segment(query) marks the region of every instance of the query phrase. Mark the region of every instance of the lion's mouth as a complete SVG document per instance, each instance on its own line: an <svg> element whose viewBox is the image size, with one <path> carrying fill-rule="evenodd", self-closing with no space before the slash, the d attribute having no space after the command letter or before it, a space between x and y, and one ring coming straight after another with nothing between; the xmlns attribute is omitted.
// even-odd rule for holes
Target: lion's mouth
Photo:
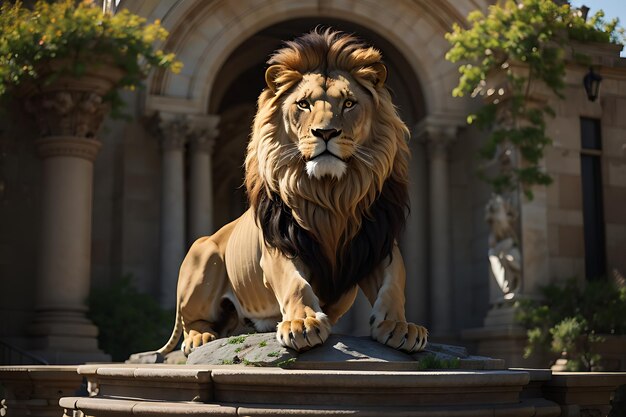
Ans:
<svg viewBox="0 0 626 417"><path fill-rule="evenodd" d="M327 149L322 152L308 159L308 161L313 161L321 157L326 156L330 156L335 158L341 161L345 162L345 160Z"/></svg>
<svg viewBox="0 0 626 417"><path fill-rule="evenodd" d="M330 151L325 151L314 157L308 160L305 165L306 172L310 178L314 178L321 179L326 176L334 177L338 179L342 178L347 169L347 163L345 162Z"/></svg>

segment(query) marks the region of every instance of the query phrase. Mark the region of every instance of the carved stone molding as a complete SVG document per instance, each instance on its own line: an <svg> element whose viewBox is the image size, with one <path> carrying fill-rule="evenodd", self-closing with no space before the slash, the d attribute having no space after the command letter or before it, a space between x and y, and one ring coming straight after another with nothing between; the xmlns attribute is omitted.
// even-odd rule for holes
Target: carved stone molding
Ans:
<svg viewBox="0 0 626 417"><path fill-rule="evenodd" d="M155 137L159 140L163 150L182 150L187 143L190 143L192 152L205 152L211 154L213 151L215 140L219 133L217 126L219 122L219 116L213 115L193 115L181 113L162 112L157 112L145 122L146 129Z"/></svg>
<svg viewBox="0 0 626 417"><path fill-rule="evenodd" d="M36 94L26 99L26 110L34 115L40 132L40 137L63 136L71 136L85 138L95 138L110 107L108 103L103 100L102 96L94 92L84 91L68 91L55 91Z"/></svg>
<svg viewBox="0 0 626 417"><path fill-rule="evenodd" d="M187 142L190 128L187 116L183 114L175 114L171 113L157 112L147 120L145 125L148 131L159 140L162 150L166 151L173 150L182 150Z"/></svg>
<svg viewBox="0 0 626 417"><path fill-rule="evenodd" d="M214 137L209 136L201 134L193 134L193 132L190 136L191 151L195 153L198 152L202 152L212 154L216 141Z"/></svg>
<svg viewBox="0 0 626 417"><path fill-rule="evenodd" d="M42 158L61 156L70 156L85 159L94 162L98 152L102 145L99 141L95 139L74 137L70 136L58 136L56 137L48 137L40 139L36 141L38 155Z"/></svg>
<svg viewBox="0 0 626 417"><path fill-rule="evenodd" d="M27 111L33 114L35 118L40 131L40 137L59 136L70 136L86 138L92 138L96 136L110 107L110 103L103 99L117 84L124 74L123 70L112 63L110 59L104 57L101 61L94 63L88 63L83 74L79 76L68 74L68 69L73 67L74 61L67 59L57 59L42 63L39 69L41 78L45 79L54 75L54 81L47 83L28 82L20 88L19 95L23 100Z"/></svg>
<svg viewBox="0 0 626 417"><path fill-rule="evenodd" d="M418 140L424 144L426 149L428 158L431 159L442 157L447 157L448 151L450 147L456 140L458 132L458 128L456 124L447 120L440 120L436 118L430 117L422 121L416 126L414 135Z"/></svg>
<svg viewBox="0 0 626 417"><path fill-rule="evenodd" d="M453 135L449 134L443 134L440 132L434 133L429 133L422 136L422 140L424 143L426 148L428 159L447 158L449 149L456 139L456 134Z"/></svg>
<svg viewBox="0 0 626 417"><path fill-rule="evenodd" d="M189 136L192 152L204 152L212 154L216 139L219 135L219 131L217 127L220 119L219 116L214 115L200 116L194 116L188 116L189 126L190 124Z"/></svg>

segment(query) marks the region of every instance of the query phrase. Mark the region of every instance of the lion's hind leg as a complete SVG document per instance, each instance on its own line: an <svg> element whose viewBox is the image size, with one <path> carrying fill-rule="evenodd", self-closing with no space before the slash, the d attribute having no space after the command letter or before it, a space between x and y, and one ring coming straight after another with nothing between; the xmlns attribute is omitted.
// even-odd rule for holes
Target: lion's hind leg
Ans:
<svg viewBox="0 0 626 417"><path fill-rule="evenodd" d="M229 232L228 225L212 236L198 239L192 246L185 258L181 266L178 284L179 307L184 329L183 351L187 355L195 348L218 338L230 329L238 320L237 313L233 305L225 296L232 291L224 263L223 240L228 238Z"/></svg>
<svg viewBox="0 0 626 417"><path fill-rule="evenodd" d="M208 343L218 338L226 337L232 335L235 330L240 326L239 317L233 303L227 298L223 298L220 304L219 313L216 319L212 321L202 320L197 320L185 327L189 330L185 334L183 345L183 352L187 355L195 348Z"/></svg>

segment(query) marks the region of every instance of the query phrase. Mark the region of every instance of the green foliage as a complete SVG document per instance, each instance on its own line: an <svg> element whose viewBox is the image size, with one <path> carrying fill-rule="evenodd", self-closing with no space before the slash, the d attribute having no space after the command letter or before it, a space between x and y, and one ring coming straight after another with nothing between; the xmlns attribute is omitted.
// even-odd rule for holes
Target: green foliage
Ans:
<svg viewBox="0 0 626 417"><path fill-rule="evenodd" d="M598 368L601 358L597 353L593 352L593 344L603 340L600 334L626 334L626 286L602 280L591 281L582 288L572 279L562 286L550 285L542 289L543 301L522 300L518 302L517 321L527 328L528 344L525 350L525 357L540 352L567 353L569 370L589 370Z"/></svg>
<svg viewBox="0 0 626 417"><path fill-rule="evenodd" d="M139 293L134 286L130 275L126 275L107 288L92 290L88 300L89 310L88 316L99 328L98 340L100 348L112 355L113 361L122 361L128 358L131 353L152 350L161 346L168 338L175 315L173 311L164 311L152 297L146 294Z"/></svg>
<svg viewBox="0 0 626 417"><path fill-rule="evenodd" d="M108 59L124 70L125 75L117 87L136 88L151 69L157 67L179 72L182 67L173 54L154 48L152 43L165 40L168 34L158 20L151 24L146 24L146 20L124 9L113 15L104 12L91 1L63 0L51 3L40 0L36 2L32 10L27 8L19 0L14 3L4 2L0 8L0 97L12 87L18 86L25 81L38 79L42 64L54 59L67 59L67 67L59 70L80 76L85 70L86 65ZM111 99L114 106L118 104L119 98L115 94Z"/></svg>
<svg viewBox="0 0 626 417"><path fill-rule="evenodd" d="M240 335L242 336L237 336L231 337L229 338L227 343L230 344L239 344L244 343L248 335Z"/></svg>
<svg viewBox="0 0 626 417"><path fill-rule="evenodd" d="M617 27L618 20L605 21L601 10L586 22L577 11L572 11L568 4L560 6L551 0L504 0L490 6L487 15L477 10L468 15L469 29L454 23L452 32L445 35L452 46L445 58L452 62L462 62L459 68L460 76L458 85L452 92L454 96L487 96L490 102L476 113L468 116L468 123L476 123L480 128L490 130L490 134L480 152L482 158L492 160L500 150L509 147L517 149L522 162L491 177L482 172L481 176L499 193L521 186L528 198L532 199L532 185L549 185L553 179L539 168L545 147L551 144L551 139L545 133L545 116L554 116L554 111L548 106L532 102L529 98L531 83L542 82L558 97L563 97L565 70L564 45L568 45L570 39L595 42L624 42L624 31ZM502 77L504 84L493 86L488 82Z"/></svg>
<svg viewBox="0 0 626 417"><path fill-rule="evenodd" d="M289 368L293 366L293 365L297 360L297 358L293 357L280 362L276 365L277 367L284 368Z"/></svg>
<svg viewBox="0 0 626 417"><path fill-rule="evenodd" d="M263 347L267 346L267 342L266 341L262 341L259 343L259 347Z"/></svg>

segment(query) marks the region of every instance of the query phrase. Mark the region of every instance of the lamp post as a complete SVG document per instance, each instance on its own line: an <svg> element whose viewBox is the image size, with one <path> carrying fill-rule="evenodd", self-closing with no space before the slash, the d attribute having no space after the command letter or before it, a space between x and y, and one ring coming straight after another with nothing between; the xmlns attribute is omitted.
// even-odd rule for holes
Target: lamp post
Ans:
<svg viewBox="0 0 626 417"><path fill-rule="evenodd" d="M588 99L593 102L597 99L599 93L599 89L602 78L600 75L594 72L592 67L590 67L589 72L585 75L583 79L583 83Z"/></svg>

